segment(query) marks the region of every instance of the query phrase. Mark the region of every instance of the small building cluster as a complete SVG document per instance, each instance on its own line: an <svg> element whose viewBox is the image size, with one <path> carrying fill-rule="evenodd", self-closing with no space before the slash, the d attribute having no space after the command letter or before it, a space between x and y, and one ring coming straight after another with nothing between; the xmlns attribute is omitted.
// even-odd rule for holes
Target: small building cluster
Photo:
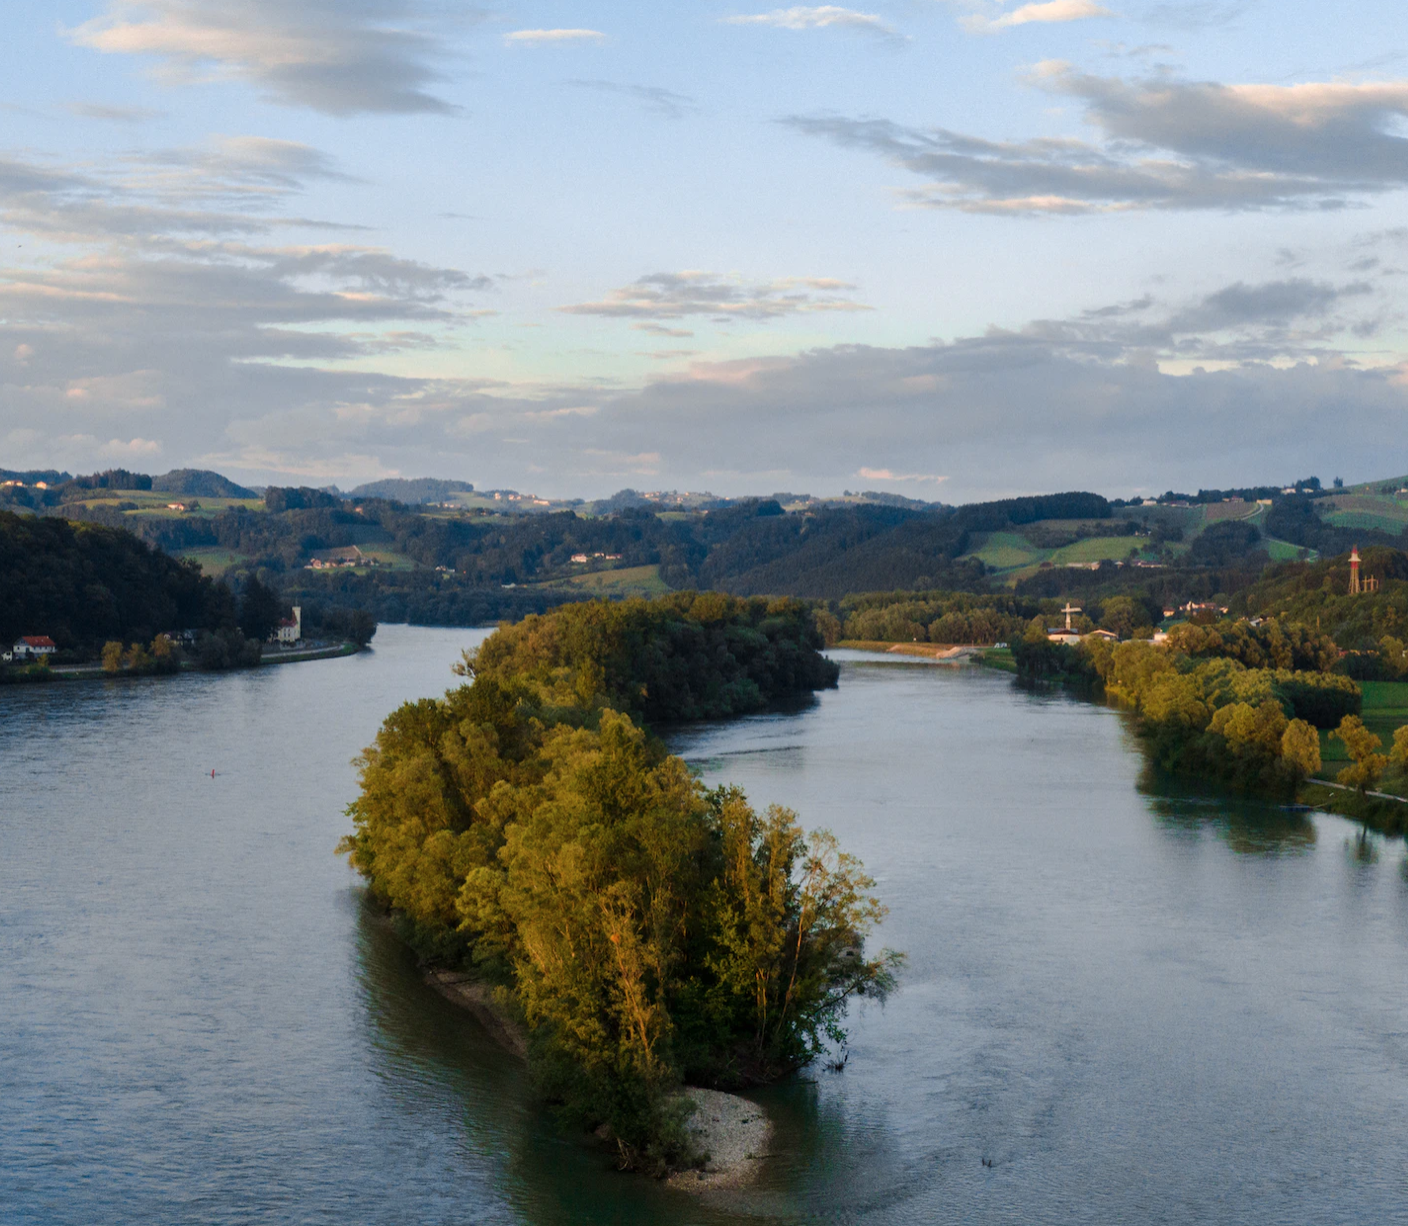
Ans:
<svg viewBox="0 0 1408 1226"><path fill-rule="evenodd" d="M1071 621L1072 615L1082 612L1081 608L1073 606L1068 603L1062 611L1065 615L1065 627L1048 628L1046 633L1049 641L1071 645L1078 643L1085 639L1096 638L1119 642L1119 636L1114 632L1103 629L1097 629L1084 633L1073 627Z"/></svg>
<svg viewBox="0 0 1408 1226"><path fill-rule="evenodd" d="M0 654L0 659L6 662L32 661L53 655L58 648L50 637L42 635L21 636L9 651Z"/></svg>
<svg viewBox="0 0 1408 1226"><path fill-rule="evenodd" d="M318 551L304 568L315 570L365 566L376 566L380 564L377 558L363 554L359 547L354 545L338 548Z"/></svg>
<svg viewBox="0 0 1408 1226"><path fill-rule="evenodd" d="M613 554L601 552L595 552L590 554L583 552L571 556L570 561L575 564L585 564L594 559L611 560L622 560L623 554Z"/></svg>

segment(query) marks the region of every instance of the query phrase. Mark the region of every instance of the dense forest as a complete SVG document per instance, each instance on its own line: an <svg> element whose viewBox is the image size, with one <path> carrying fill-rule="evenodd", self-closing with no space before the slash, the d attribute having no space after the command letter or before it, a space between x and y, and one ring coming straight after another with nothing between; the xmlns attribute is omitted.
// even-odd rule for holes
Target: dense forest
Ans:
<svg viewBox="0 0 1408 1226"><path fill-rule="evenodd" d="M41 518L0 511L0 642L7 646L23 634L48 634L62 650L93 651L109 640L146 642L164 631L187 629L215 631L235 624L237 611L230 589L203 575L197 565L179 562L124 531L57 518Z"/></svg>
<svg viewBox="0 0 1408 1226"><path fill-rule="evenodd" d="M527 1029L533 1081L572 1121L614 1137L623 1164L657 1170L691 1162L677 1087L686 1082L732 1087L772 1080L806 1065L837 1040L848 999L887 993L898 958L887 951L867 957L863 938L883 912L861 867L824 833L804 835L794 813L775 807L759 815L735 789L706 790L630 714L652 719L728 715L835 682L835 669L817 655L810 619L796 601L743 601L708 593L647 601L572 606L497 632L464 667L471 680L441 699L408 703L392 714L360 761L361 793L349 810L356 830L341 846L423 955L477 967Z"/></svg>

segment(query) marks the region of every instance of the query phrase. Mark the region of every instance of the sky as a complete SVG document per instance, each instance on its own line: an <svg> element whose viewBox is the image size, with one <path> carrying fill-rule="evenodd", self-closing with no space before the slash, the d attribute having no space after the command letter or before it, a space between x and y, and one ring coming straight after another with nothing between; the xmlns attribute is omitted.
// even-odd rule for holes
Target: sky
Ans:
<svg viewBox="0 0 1408 1226"><path fill-rule="evenodd" d="M624 487L738 494L879 489L946 503L1082 487L1117 496L1341 476L1347 483L1408 473L1408 318L1408 47L1399 6L1375 0L1331 8L1298 0L924 0L780 7L739 2L466 4L434 0L7 0L0 92L0 468L214 468L244 482L351 486L387 476L437 476L558 497L600 497Z"/></svg>

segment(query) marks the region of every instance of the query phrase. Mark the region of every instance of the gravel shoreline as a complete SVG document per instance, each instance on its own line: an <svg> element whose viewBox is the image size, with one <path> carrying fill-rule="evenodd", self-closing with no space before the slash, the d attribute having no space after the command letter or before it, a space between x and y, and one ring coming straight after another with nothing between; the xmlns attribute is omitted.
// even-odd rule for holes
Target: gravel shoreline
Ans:
<svg viewBox="0 0 1408 1226"><path fill-rule="evenodd" d="M665 1179L668 1186L692 1193L744 1187L755 1179L770 1148L772 1127L763 1108L737 1095L696 1087L687 1087L680 1092L697 1105L686 1123L697 1151L709 1157L703 1168L676 1172ZM472 1013L497 1043L518 1058L526 1061L527 1043L521 1028L502 1011L489 986L461 972L426 970L425 981L448 1000Z"/></svg>
<svg viewBox="0 0 1408 1226"><path fill-rule="evenodd" d="M696 1109L686 1122L697 1150L710 1156L702 1169L677 1172L668 1177L666 1184L684 1191L697 1192L746 1186L757 1177L770 1148L772 1127L763 1108L737 1095L695 1087L686 1087L681 1093L696 1103Z"/></svg>

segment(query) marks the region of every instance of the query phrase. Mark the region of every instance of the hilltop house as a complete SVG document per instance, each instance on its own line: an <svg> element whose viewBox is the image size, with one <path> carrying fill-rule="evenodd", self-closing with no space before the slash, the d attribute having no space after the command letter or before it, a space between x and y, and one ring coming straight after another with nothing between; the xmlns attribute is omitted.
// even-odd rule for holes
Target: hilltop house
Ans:
<svg viewBox="0 0 1408 1226"><path fill-rule="evenodd" d="M47 636L22 636L14 645L9 655L10 659L17 661L29 659L36 659L54 654L57 648L52 639Z"/></svg>
<svg viewBox="0 0 1408 1226"><path fill-rule="evenodd" d="M301 606L293 606L291 619L281 619L277 628L275 637L281 646L291 646L301 640Z"/></svg>
<svg viewBox="0 0 1408 1226"><path fill-rule="evenodd" d="M378 559L364 554L356 545L322 550L314 553L305 568L315 570L345 567L378 566Z"/></svg>

